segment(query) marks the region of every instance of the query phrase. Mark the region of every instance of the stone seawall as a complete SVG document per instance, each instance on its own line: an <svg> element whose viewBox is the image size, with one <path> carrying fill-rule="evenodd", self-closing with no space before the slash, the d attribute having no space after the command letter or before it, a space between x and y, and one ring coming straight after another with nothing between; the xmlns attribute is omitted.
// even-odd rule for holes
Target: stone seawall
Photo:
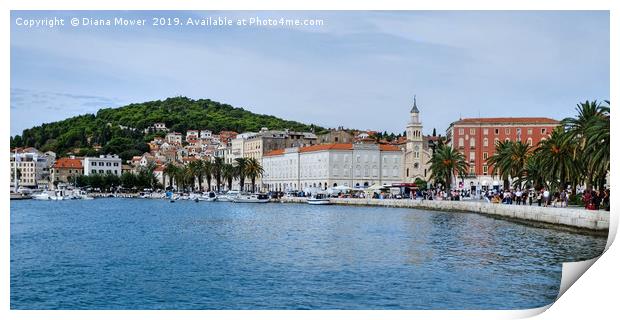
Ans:
<svg viewBox="0 0 620 320"><path fill-rule="evenodd" d="M542 223L603 232L609 230L610 213L606 211L598 211L586 210L582 208L564 208L529 206L527 205L509 205L470 201L447 201L392 199L370 199L348 198L331 198L330 203L340 205L381 206L389 207L423 209L443 211L471 212L496 216L512 219L520 220L538 223ZM306 203L306 198L282 198L280 202L289 203Z"/></svg>

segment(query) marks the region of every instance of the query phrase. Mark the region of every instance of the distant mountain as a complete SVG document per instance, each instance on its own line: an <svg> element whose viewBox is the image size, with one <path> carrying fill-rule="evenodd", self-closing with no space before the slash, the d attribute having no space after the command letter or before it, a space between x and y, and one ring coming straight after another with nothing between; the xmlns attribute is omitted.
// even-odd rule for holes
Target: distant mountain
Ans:
<svg viewBox="0 0 620 320"><path fill-rule="evenodd" d="M11 138L11 148L31 146L43 151L52 150L61 156L76 151L76 155L96 155L102 153L117 153L125 160L149 150L146 142L151 140L156 133L145 134L144 130L158 122L164 122L170 130L184 133L189 129L208 129L216 133L222 130L232 130L240 133L246 131L257 131L264 127L271 129L288 129L296 131L309 131L313 129L318 133L326 130L321 127L285 120L269 115L262 115L207 99L194 100L184 97L176 97L162 100L131 104L123 107L100 109L96 115L86 114L24 130L22 134Z"/></svg>

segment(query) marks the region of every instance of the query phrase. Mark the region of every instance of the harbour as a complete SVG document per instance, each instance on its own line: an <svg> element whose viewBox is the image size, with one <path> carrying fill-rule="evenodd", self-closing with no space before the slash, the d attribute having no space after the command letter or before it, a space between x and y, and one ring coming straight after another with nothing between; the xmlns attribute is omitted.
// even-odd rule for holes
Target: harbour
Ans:
<svg viewBox="0 0 620 320"><path fill-rule="evenodd" d="M534 227L481 215L413 209L352 206L315 206L302 204L207 202L179 201L173 204L163 201L136 199L104 198L93 201L11 201L11 309L454 309L516 309L540 307L553 302L558 293L563 262L585 260L601 254L607 241L605 237Z"/></svg>

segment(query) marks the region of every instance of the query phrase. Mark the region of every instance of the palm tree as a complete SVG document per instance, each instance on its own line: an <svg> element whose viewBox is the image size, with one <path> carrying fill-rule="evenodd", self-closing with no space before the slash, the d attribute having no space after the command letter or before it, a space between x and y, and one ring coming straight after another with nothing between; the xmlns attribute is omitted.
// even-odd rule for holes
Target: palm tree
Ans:
<svg viewBox="0 0 620 320"><path fill-rule="evenodd" d="M446 145L439 145L428 163L430 164L431 178L437 181L444 183L446 190L450 190L452 178L455 173L462 178L465 174L468 166L463 155L459 152Z"/></svg>
<svg viewBox="0 0 620 320"><path fill-rule="evenodd" d="M172 163L168 163L170 164L167 164L163 172L165 177L167 175L169 178L169 188L172 189L174 180L176 176L178 171L179 171L179 167L176 166ZM178 186L178 181L177 184Z"/></svg>
<svg viewBox="0 0 620 320"><path fill-rule="evenodd" d="M202 175L206 178L207 184L207 191L211 191L212 172L212 162L209 160L204 160L202 169L203 171Z"/></svg>
<svg viewBox="0 0 620 320"><path fill-rule="evenodd" d="M522 173L522 174L517 177L515 185L518 183L519 186L533 187L537 190L548 185L546 182L548 179L546 173L541 164L541 153L533 152L527 159Z"/></svg>
<svg viewBox="0 0 620 320"><path fill-rule="evenodd" d="M247 158L246 169L246 175L251 179L252 189L253 194L255 191L256 184L255 183L256 179L261 176L264 172L264 170L261 164L257 160L253 158L249 158L248 160Z"/></svg>
<svg viewBox="0 0 620 320"><path fill-rule="evenodd" d="M603 189L606 175L610 168L610 111L609 102L607 101L608 106L601 106L599 116L595 118L585 132L587 138L584 149L584 154L588 155L588 166L594 174L593 173L592 179L598 180L598 185L599 189Z"/></svg>
<svg viewBox="0 0 620 320"><path fill-rule="evenodd" d="M574 144L571 136L562 126L558 126L552 132L548 139L541 141L536 152L540 154L540 164L547 176L552 187L564 188L569 181L573 183L574 188L579 179L578 174L580 170L581 163L574 159L576 145Z"/></svg>
<svg viewBox="0 0 620 320"><path fill-rule="evenodd" d="M244 190L244 184L247 173L246 166L247 168L247 158L236 158L235 161L236 174L235 174L239 179L240 187L240 191L243 192Z"/></svg>
<svg viewBox="0 0 620 320"><path fill-rule="evenodd" d="M217 187L216 185L216 187L218 192L220 192L222 173L222 167L224 163L224 159L220 157L215 157L213 162L211 166L211 171L216 180Z"/></svg>
<svg viewBox="0 0 620 320"><path fill-rule="evenodd" d="M495 151L493 155L487 159L488 165L492 166L491 175L499 175L503 182L503 187L505 190L509 188L509 181L512 170L512 165L511 161L512 155L512 143L509 141L501 142L503 141L498 141L495 146Z"/></svg>
<svg viewBox="0 0 620 320"><path fill-rule="evenodd" d="M577 117L573 118L568 117L561 121L564 126L570 139L576 142L577 147L573 149L573 160L581 163L580 169L582 169L581 173L587 180L587 186L592 186L595 179L599 173L598 169L596 165L598 163L592 157L595 153L585 152L587 147L594 143L598 149L598 144L605 141L604 137L598 136L597 130L604 130L605 117L609 122L609 107L604 107L595 100L591 102L586 100L585 102L577 105ZM590 137L595 134L599 137Z"/></svg>
<svg viewBox="0 0 620 320"><path fill-rule="evenodd" d="M232 190L233 179L234 179L236 175L236 171L234 166L231 164L224 164L222 168L222 175L224 179L227 183L227 186L228 190Z"/></svg>
<svg viewBox="0 0 620 320"><path fill-rule="evenodd" d="M199 190L202 191L203 170L203 161L201 160L196 160L189 163L188 168L189 172L192 176L197 178ZM194 185L192 183L192 190L194 189Z"/></svg>

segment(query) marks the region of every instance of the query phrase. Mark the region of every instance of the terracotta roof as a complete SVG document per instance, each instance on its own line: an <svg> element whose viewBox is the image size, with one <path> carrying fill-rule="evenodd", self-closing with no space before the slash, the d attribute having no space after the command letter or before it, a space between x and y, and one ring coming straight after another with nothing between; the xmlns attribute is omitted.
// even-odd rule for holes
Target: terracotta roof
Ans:
<svg viewBox="0 0 620 320"><path fill-rule="evenodd" d="M264 156L274 156L283 155L284 153L284 149L278 149L271 151L265 154Z"/></svg>
<svg viewBox="0 0 620 320"><path fill-rule="evenodd" d="M82 169L83 169L82 161L81 160L77 158L73 159L69 158L59 158L61 159L57 159L53 167L57 169L61 168Z"/></svg>
<svg viewBox="0 0 620 320"><path fill-rule="evenodd" d="M468 118L457 121L453 124L481 123L514 123L531 124L529 123L538 124L542 123L547 124L559 124L560 122L554 119L542 117L497 117L495 118Z"/></svg>
<svg viewBox="0 0 620 320"><path fill-rule="evenodd" d="M400 151L402 150L398 147L393 145L381 144L380 146L380 150L383 151Z"/></svg>
<svg viewBox="0 0 620 320"><path fill-rule="evenodd" d="M306 152L320 151L327 150L352 150L353 146L351 143L336 143L334 144L323 144L304 147L299 148L299 153Z"/></svg>

